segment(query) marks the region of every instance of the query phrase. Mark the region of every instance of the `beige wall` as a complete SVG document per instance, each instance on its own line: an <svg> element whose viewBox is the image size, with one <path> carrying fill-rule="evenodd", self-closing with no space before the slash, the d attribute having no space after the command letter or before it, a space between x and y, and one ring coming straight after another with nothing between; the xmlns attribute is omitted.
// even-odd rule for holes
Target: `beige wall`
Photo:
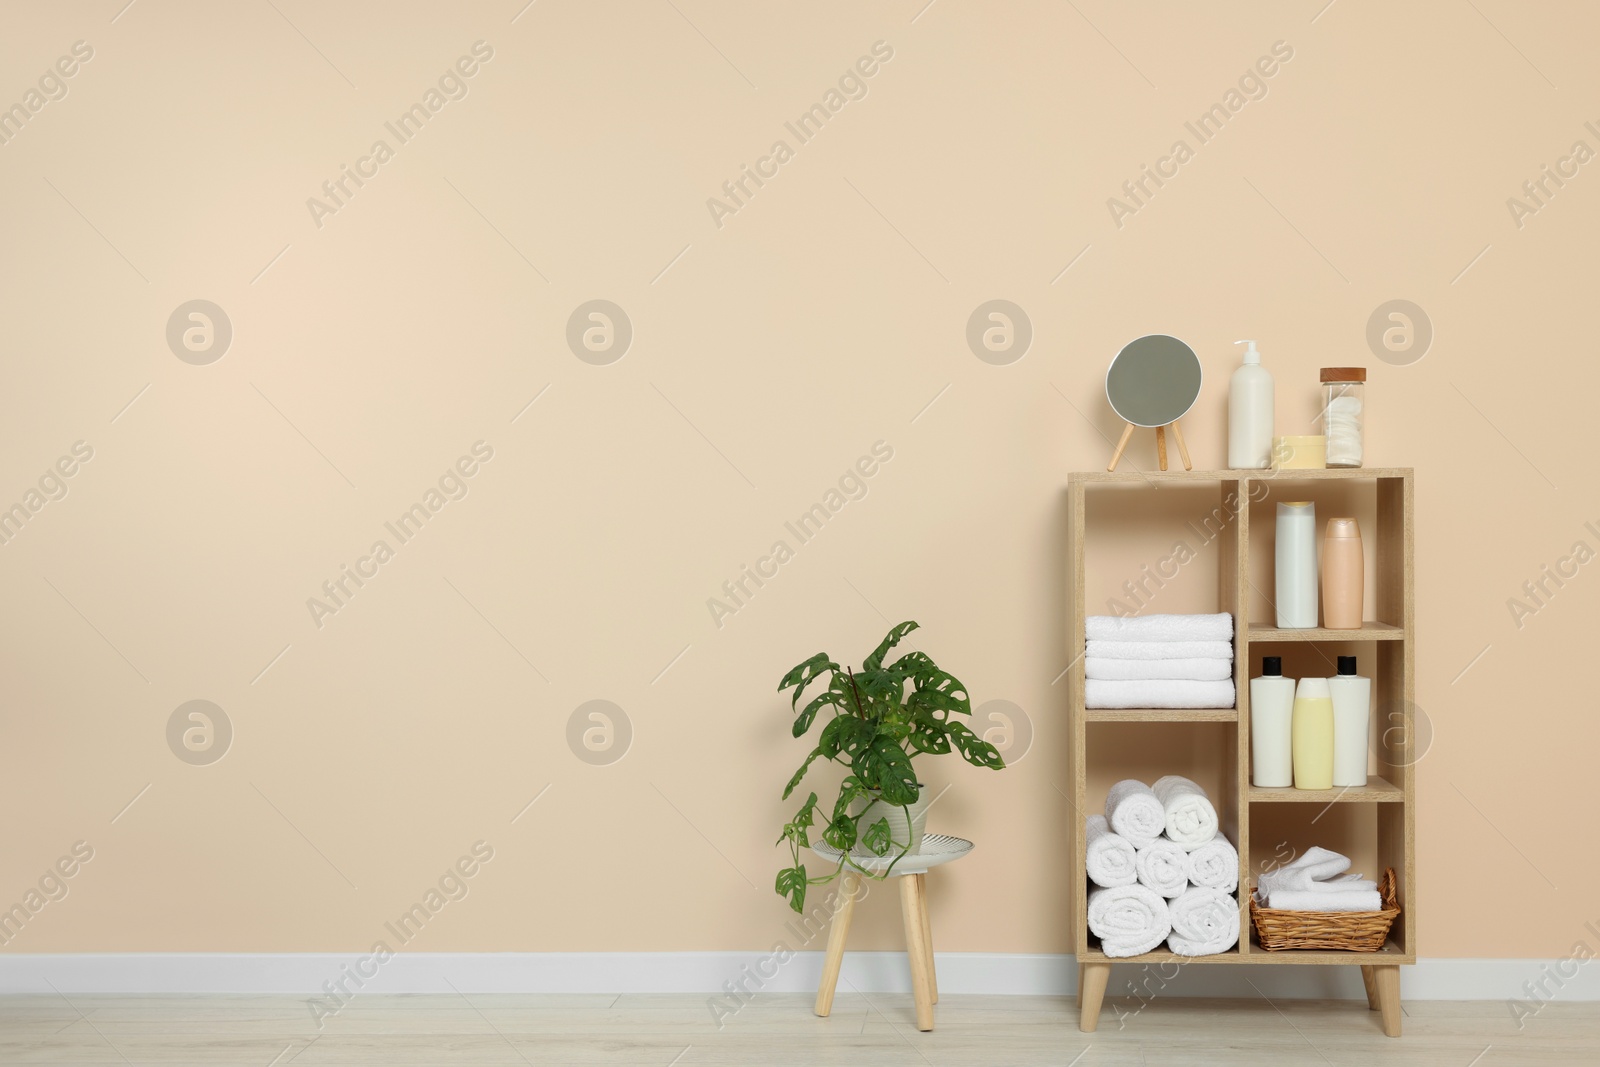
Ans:
<svg viewBox="0 0 1600 1067"><path fill-rule="evenodd" d="M110 1L8 9L0 42L0 103L19 102L78 40L94 52L1 148L0 504L18 503L79 440L94 451L0 550L4 715L0 718L1 904L18 901L80 840L94 851L6 950L363 950L480 840L494 852L408 946L420 950L701 950L769 947L790 915L772 891L782 783L802 754L774 685L789 665L822 648L858 663L892 619L920 619L918 643L987 700L1013 701L1031 722L1032 748L1004 774L929 764L937 828L977 839L979 851L941 876L933 904L942 952L1065 950L1065 806L1063 485L1068 471L1103 465L1116 426L1100 393L1105 362L1129 338L1161 329L1191 341L1210 377L1187 427L1199 467L1221 466L1232 340L1255 336L1278 383L1280 428L1308 430L1319 365L1370 366L1368 461L1418 469L1419 700L1435 732L1419 774L1422 951L1427 956L1557 956L1595 915L1593 850L1577 850L1599 734L1589 682L1600 571L1586 566L1518 628L1506 602L1581 540L1600 549L1594 449L1593 241L1600 197L1592 162L1519 226L1506 200L1579 141L1600 150L1600 78L1587 52L1600 24L1586 5L1335 4L1180 6L934 3L762 5L676 2L449 5L221 4ZM1424 359L1391 366L1367 348L1367 318L1393 298L1420 304L1437 333ZM997 367L968 350L967 317L996 297L1025 308L1035 334L1024 359ZM573 309L596 298L625 308L634 337L620 362L581 362L564 340ZM198 298L224 308L234 334L223 359L193 366L164 337L173 309ZM620 762L591 766L568 748L568 718L597 698L624 708L633 736ZM234 733L224 759L194 766L168 747L168 719L197 698L222 707ZM880 440L894 454L809 544L784 530ZM1281 40L1293 55L1208 144L1184 129ZM785 129L881 40L893 55L808 144ZM408 144L385 129L480 40L494 52ZM481 440L493 454L409 544L384 531ZM1190 498L1173 493L1152 532L1098 558L1096 599L1190 516ZM1182 137L1194 156L1119 227L1106 201ZM796 552L737 613L714 623L706 601L783 538ZM319 628L306 601L382 538L395 554ZM794 155L735 212L714 220L706 201L783 138ZM314 220L306 201L384 138L394 154L337 211ZM1127 740L1120 758L1152 775L1204 761L1204 729L1167 756ZM1215 578L1203 562L1163 595L1162 608L1205 610ZM877 895L860 943L898 946L890 893ZM1363 848L1361 826L1339 823L1328 839Z"/></svg>

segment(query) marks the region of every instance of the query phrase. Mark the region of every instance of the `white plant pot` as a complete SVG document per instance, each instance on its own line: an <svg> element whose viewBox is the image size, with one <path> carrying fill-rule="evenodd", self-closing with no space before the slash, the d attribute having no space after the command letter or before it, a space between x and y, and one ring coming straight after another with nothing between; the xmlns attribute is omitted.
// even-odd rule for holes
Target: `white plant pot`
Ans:
<svg viewBox="0 0 1600 1067"><path fill-rule="evenodd" d="M909 845L909 854L919 853L925 833L926 812L933 796L925 785L919 792L918 800L904 808L877 800L867 805L858 824L858 841L855 851L862 852L867 851L859 839L880 819L887 819L892 843L891 855L897 855Z"/></svg>

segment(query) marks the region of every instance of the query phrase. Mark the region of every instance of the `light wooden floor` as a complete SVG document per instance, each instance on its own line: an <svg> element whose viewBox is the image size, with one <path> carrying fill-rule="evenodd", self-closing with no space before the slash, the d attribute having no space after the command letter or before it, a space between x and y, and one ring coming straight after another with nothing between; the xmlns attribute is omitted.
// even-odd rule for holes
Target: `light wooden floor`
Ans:
<svg viewBox="0 0 1600 1067"><path fill-rule="evenodd" d="M291 997L167 997L53 996L0 997L0 1064L109 1064L271 1067L330 1065L503 1065L618 1064L685 1067L701 1064L998 1067L1006 1065L1224 1065L1228 1067L1439 1065L1443 1067L1600 1063L1600 1004L1550 1004L1518 1030L1505 1004L1497 1002L1406 1002L1405 1037L1386 1039L1365 1003L1322 1001L1222 1001L1172 997L1146 1003L1108 998L1098 1034L1081 1034L1072 998L946 995L937 1006L934 1032L917 1033L910 996L840 991L830 1019L813 1016L811 994L768 994L752 1001L718 1031L703 995L360 996L318 1033L304 1000Z"/></svg>

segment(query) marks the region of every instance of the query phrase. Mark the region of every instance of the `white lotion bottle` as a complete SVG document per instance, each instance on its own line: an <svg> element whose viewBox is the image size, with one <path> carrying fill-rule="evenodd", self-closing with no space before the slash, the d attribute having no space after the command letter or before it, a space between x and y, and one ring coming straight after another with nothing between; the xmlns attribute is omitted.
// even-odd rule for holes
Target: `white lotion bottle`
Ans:
<svg viewBox="0 0 1600 1067"><path fill-rule="evenodd" d="M1250 734L1252 758L1252 785L1264 788L1284 788L1293 786L1292 740L1292 714L1295 691L1295 681L1282 676L1281 657L1267 656L1262 659L1262 674L1250 680Z"/></svg>
<svg viewBox="0 0 1600 1067"><path fill-rule="evenodd" d="M1339 656L1337 663L1338 674L1328 680L1334 710L1334 758L1333 787L1361 787L1367 784L1370 713L1371 679L1357 675L1357 661L1355 656Z"/></svg>
<svg viewBox="0 0 1600 1067"><path fill-rule="evenodd" d="M1276 509L1275 570L1275 597L1276 627L1283 629L1316 628L1318 623L1318 569L1316 524L1314 504L1308 501L1278 503Z"/></svg>
<svg viewBox="0 0 1600 1067"><path fill-rule="evenodd" d="M1229 469L1264 469L1270 466L1275 414L1274 382L1270 373L1261 364L1255 340L1234 342L1248 345L1241 364L1232 375L1229 389L1228 464Z"/></svg>

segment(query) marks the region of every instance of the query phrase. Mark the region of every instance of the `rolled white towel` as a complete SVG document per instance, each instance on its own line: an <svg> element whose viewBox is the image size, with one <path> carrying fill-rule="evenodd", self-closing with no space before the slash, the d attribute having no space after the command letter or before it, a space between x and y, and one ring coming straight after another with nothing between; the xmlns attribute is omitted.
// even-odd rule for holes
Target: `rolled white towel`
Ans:
<svg viewBox="0 0 1600 1067"><path fill-rule="evenodd" d="M1092 815L1086 821L1086 868L1089 878L1097 885L1104 888L1114 888L1131 884L1137 880L1136 849L1127 840L1110 830L1107 819L1102 815Z"/></svg>
<svg viewBox="0 0 1600 1067"><path fill-rule="evenodd" d="M1383 902L1377 890L1354 891L1299 890L1276 890L1269 894L1267 907L1276 910L1344 912L1365 912L1382 910Z"/></svg>
<svg viewBox="0 0 1600 1067"><path fill-rule="evenodd" d="M1114 680L1088 679L1085 683L1085 707L1105 709L1128 708L1205 709L1235 707L1235 690L1233 680L1229 679L1208 681L1164 679L1152 680Z"/></svg>
<svg viewBox="0 0 1600 1067"><path fill-rule="evenodd" d="M1231 893L1238 888L1239 859L1236 849L1220 832L1212 840L1185 853L1188 862L1187 879L1195 885Z"/></svg>
<svg viewBox="0 0 1600 1067"><path fill-rule="evenodd" d="M1376 882L1354 876L1338 879L1334 877L1349 869L1351 862L1346 856L1314 845L1289 864L1262 873L1257 879L1258 892L1263 899L1276 890L1364 891L1376 889Z"/></svg>
<svg viewBox="0 0 1600 1067"><path fill-rule="evenodd" d="M1111 829L1136 849L1148 845L1161 835L1165 826L1165 811L1158 797L1145 783L1132 779L1116 782L1108 792L1105 807L1106 817Z"/></svg>
<svg viewBox="0 0 1600 1067"><path fill-rule="evenodd" d="M1159 679L1217 681L1233 678L1233 666L1230 660L1215 658L1141 660L1089 657L1085 661L1085 678L1099 680L1154 680Z"/></svg>
<svg viewBox="0 0 1600 1067"><path fill-rule="evenodd" d="M1233 617L1228 613L1191 615L1179 614L1159 614L1129 617L1105 616L1087 616L1086 621L1086 637L1091 640L1162 642L1189 641L1232 641L1234 634Z"/></svg>
<svg viewBox="0 0 1600 1067"><path fill-rule="evenodd" d="M1172 932L1167 945L1173 952L1190 957L1217 954L1232 948L1239 941L1240 927L1239 903L1235 897L1221 890L1198 886L1190 888L1168 905Z"/></svg>
<svg viewBox="0 0 1600 1067"><path fill-rule="evenodd" d="M1087 897L1087 916L1089 929L1102 940L1101 949L1107 957L1128 957L1151 951L1166 939L1171 929L1167 903L1160 895L1140 884L1092 890Z"/></svg>
<svg viewBox="0 0 1600 1067"><path fill-rule="evenodd" d="M1138 883L1169 899L1177 897L1188 888L1188 853L1179 845L1163 837L1137 850L1135 862Z"/></svg>
<svg viewBox="0 0 1600 1067"><path fill-rule="evenodd" d="M1203 789L1191 780L1178 775L1169 775L1157 780L1150 788L1163 806L1166 836L1189 851L1214 839L1218 830L1218 819L1214 808Z"/></svg>
<svg viewBox="0 0 1600 1067"><path fill-rule="evenodd" d="M1184 659L1221 659L1231 662L1233 658L1233 646L1230 641L1190 641L1168 642L1104 641L1088 639L1085 648L1085 656L1112 659L1149 660Z"/></svg>

